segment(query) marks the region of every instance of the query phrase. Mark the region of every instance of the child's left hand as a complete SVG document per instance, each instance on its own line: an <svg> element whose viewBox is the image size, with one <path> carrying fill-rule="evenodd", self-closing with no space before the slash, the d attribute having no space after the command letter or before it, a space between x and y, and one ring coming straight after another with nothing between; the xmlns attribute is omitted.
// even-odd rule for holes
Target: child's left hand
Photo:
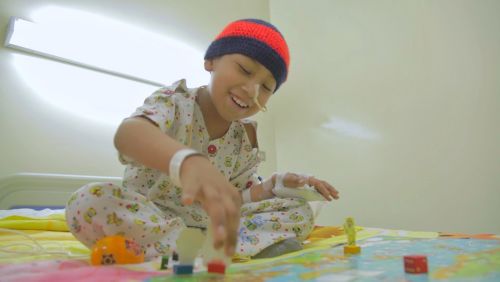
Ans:
<svg viewBox="0 0 500 282"><path fill-rule="evenodd" d="M308 176L292 173L286 173L283 179L283 186L290 188L298 188L303 186L306 184L314 188L328 201L332 201L332 198L336 200L339 199L339 192L331 185L327 182L316 178L312 176Z"/></svg>

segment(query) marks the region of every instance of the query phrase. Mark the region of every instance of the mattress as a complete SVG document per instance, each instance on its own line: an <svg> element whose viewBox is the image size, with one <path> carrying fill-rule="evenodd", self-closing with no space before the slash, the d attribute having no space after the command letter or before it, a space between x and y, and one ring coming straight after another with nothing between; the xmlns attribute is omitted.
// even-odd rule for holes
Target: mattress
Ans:
<svg viewBox="0 0 500 282"><path fill-rule="evenodd" d="M420 232L379 228L357 227L357 244L362 248L359 255L347 255L342 251L347 239L340 226L316 226L303 245L303 250L272 258L241 261L235 259L224 275L208 273L206 268L200 263L195 263L194 274L183 276L174 275L171 269L161 270L161 258L138 264L123 265L93 266L89 262L90 250L78 241L68 230L63 209L63 201L51 199L39 200L49 191L68 195L78 187L93 180L119 182L119 178L110 178L30 174L0 179L0 202L3 206L0 210L0 281L253 281L459 281L500 281L500 237L494 234L461 234L437 232ZM405 273L402 257L415 254L425 255L428 259L429 271L421 275ZM40 201L26 200L22 191L32 191L31 196Z"/></svg>

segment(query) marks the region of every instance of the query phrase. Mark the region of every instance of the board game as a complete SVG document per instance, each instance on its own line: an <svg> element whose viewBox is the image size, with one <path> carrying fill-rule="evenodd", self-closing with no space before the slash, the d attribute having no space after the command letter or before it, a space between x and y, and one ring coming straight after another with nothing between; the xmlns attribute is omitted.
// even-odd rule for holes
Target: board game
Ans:
<svg viewBox="0 0 500 282"><path fill-rule="evenodd" d="M302 281L500 281L500 239L462 239L438 237L434 238L415 238L381 235L359 241L362 251L357 255L344 255L341 243L330 248L319 250L315 249L279 259L268 260L261 263L257 260L250 264L236 264L231 266L224 275L211 274L206 272L199 272L189 276L177 275L171 275L152 278L146 281L264 281L279 282ZM428 257L429 272L425 274L406 274L403 265L403 255L422 254Z"/></svg>

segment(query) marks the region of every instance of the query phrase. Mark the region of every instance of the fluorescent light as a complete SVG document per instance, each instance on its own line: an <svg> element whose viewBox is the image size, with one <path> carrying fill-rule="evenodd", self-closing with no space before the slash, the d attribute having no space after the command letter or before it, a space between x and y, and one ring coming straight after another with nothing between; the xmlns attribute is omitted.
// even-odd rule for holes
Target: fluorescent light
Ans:
<svg viewBox="0 0 500 282"><path fill-rule="evenodd" d="M186 78L190 84L201 85L208 83L209 75L203 68L203 53L180 41L140 29L134 26L91 14L72 10L60 8L53 10L51 20L60 16L60 21L55 20L35 23L16 17L11 18L5 44L9 47L109 74L133 80L158 86L169 84L181 78Z"/></svg>
<svg viewBox="0 0 500 282"><path fill-rule="evenodd" d="M14 17L11 18L5 42L5 46L28 53L12 53L12 65L26 85L46 103L67 113L84 119L115 126L124 118L130 115L158 86L169 84L184 77L190 85L199 86L207 83L210 75L203 69L203 53L181 41L106 17L78 10L50 6L34 12L30 17L33 22Z"/></svg>
<svg viewBox="0 0 500 282"><path fill-rule="evenodd" d="M155 91L159 87L104 74L42 58L23 54L13 54L12 61L14 68L27 86L32 89L32 93L36 94L38 99L51 106L42 108L50 115L57 115L60 119L61 112L104 125L114 127L118 126L123 119L129 116L143 103L145 98Z"/></svg>

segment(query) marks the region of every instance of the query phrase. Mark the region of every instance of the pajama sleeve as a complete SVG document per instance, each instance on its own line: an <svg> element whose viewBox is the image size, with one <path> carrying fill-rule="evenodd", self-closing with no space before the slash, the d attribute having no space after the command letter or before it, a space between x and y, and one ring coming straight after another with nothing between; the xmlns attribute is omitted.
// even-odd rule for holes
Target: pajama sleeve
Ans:
<svg viewBox="0 0 500 282"><path fill-rule="evenodd" d="M164 133L174 138L176 114L176 102L179 94L174 87L163 87L156 91L151 95L145 99L144 104L136 109L136 111L130 117L142 117L147 119L153 123ZM133 164L134 160L129 157L119 153L119 159L122 164Z"/></svg>
<svg viewBox="0 0 500 282"><path fill-rule="evenodd" d="M175 118L176 108L176 98L175 93L171 93L172 90L164 88L158 90L146 99L143 105L138 108L130 117L142 117L146 118L155 124L162 132L172 136Z"/></svg>

